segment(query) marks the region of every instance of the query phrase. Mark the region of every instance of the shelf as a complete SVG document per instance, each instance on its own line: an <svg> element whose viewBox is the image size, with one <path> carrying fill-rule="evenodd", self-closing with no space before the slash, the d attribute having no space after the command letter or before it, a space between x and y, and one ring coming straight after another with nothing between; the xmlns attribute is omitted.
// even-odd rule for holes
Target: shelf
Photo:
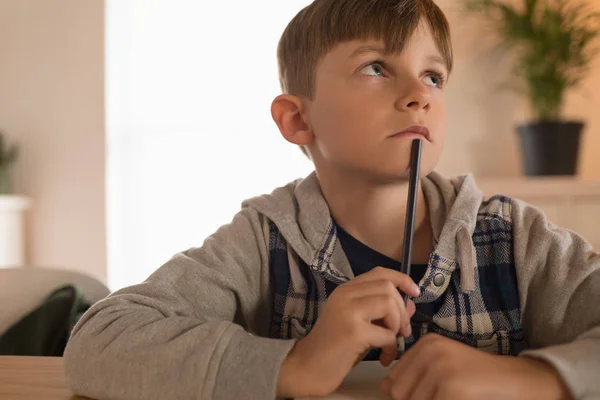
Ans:
<svg viewBox="0 0 600 400"><path fill-rule="evenodd" d="M523 177L514 179L506 178L501 179L491 178L484 178L476 179L477 184L487 197L497 194L501 194L507 196L526 200L556 198L569 199L573 200L581 198L597 198L600 203L600 180L589 180L572 177L537 177L531 178Z"/></svg>

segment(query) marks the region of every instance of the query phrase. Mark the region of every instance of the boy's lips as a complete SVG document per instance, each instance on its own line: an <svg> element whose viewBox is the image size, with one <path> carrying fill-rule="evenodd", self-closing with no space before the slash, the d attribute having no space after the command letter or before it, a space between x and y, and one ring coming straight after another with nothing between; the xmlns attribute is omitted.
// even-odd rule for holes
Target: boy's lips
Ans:
<svg viewBox="0 0 600 400"><path fill-rule="evenodd" d="M392 138L396 137L413 136L417 135L419 136L423 136L426 140L431 141L431 138L430 133L427 127L419 125L414 125L400 132L398 132L390 136Z"/></svg>

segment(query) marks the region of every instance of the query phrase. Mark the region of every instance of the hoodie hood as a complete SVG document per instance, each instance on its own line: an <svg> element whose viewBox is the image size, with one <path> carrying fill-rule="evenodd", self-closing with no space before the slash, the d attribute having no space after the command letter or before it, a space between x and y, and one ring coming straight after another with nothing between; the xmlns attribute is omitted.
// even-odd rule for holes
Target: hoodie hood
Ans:
<svg viewBox="0 0 600 400"><path fill-rule="evenodd" d="M354 277L351 267L341 247L337 245L337 238L334 225L328 205L322 193L316 173L312 172L307 178L297 180L268 194L246 200L241 206L253 208L275 224L283 236L294 253L313 269L328 273L336 282L344 282ZM472 175L465 175L450 179L445 178L434 172L420 180L428 204L434 240L434 254L446 261L445 265L452 269L460 265L461 288L463 292L475 290L475 270L477 263L472 238L477 220L477 214L483 200L483 194L476 186Z"/></svg>

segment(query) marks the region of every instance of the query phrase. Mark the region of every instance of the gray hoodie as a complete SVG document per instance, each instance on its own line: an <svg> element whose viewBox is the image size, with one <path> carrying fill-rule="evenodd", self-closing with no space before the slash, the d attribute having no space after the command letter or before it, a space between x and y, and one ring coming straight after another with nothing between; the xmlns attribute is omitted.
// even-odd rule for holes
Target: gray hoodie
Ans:
<svg viewBox="0 0 600 400"><path fill-rule="evenodd" d="M314 173L305 179L296 181L269 194L246 201L233 220L207 239L202 246L176 255L141 284L119 290L93 306L74 328L64 356L67 384L77 394L99 399L274 399L279 368L296 341L309 332L328 293L319 291L313 318L299 318L308 305L307 301L281 303L279 296L305 287L300 270L304 268L324 282L339 284L353 278L352 270L337 240L328 207ZM552 226L543 213L527 204L500 196L484 201L471 176L446 179L434 173L421 181L430 210L435 250L420 285L422 293L414 303L443 302L440 311L420 325L420 333L436 332L461 340L485 351L539 358L553 364L577 399L600 399L600 272L600 256L578 234ZM504 265L508 282L492 281L500 294L514 286L514 307L500 310L493 309L499 298L486 299L479 287L499 265ZM273 256L281 248L272 243L279 237L288 255L289 288L275 286ZM485 310L467 315L468 324L461 324L461 316L447 314L462 301ZM286 329L283 323L292 323L295 329Z"/></svg>

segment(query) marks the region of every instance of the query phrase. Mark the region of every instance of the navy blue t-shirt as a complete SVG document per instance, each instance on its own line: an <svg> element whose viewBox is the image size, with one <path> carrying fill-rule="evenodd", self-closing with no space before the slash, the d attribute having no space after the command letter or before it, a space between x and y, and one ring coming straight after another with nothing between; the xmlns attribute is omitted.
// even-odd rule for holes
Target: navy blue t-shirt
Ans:
<svg viewBox="0 0 600 400"><path fill-rule="evenodd" d="M401 263L378 252L372 249L349 234L336 224L339 239L342 247L348 259L355 276L368 272L378 266L401 271ZM416 312L412 319L421 321L428 320L439 311L443 301L442 296L440 298L430 303L421 303L416 305ZM415 283L419 284L429 266L425 264L412 264L410 274L411 277Z"/></svg>
<svg viewBox="0 0 600 400"><path fill-rule="evenodd" d="M355 238L345 231L338 225L336 225L338 238L343 249L350 264L355 276L368 272L378 266L388 268L399 271L401 270L401 262L395 260L372 249ZM410 275L414 282L418 284L426 272L427 264L412 264L411 267Z"/></svg>

